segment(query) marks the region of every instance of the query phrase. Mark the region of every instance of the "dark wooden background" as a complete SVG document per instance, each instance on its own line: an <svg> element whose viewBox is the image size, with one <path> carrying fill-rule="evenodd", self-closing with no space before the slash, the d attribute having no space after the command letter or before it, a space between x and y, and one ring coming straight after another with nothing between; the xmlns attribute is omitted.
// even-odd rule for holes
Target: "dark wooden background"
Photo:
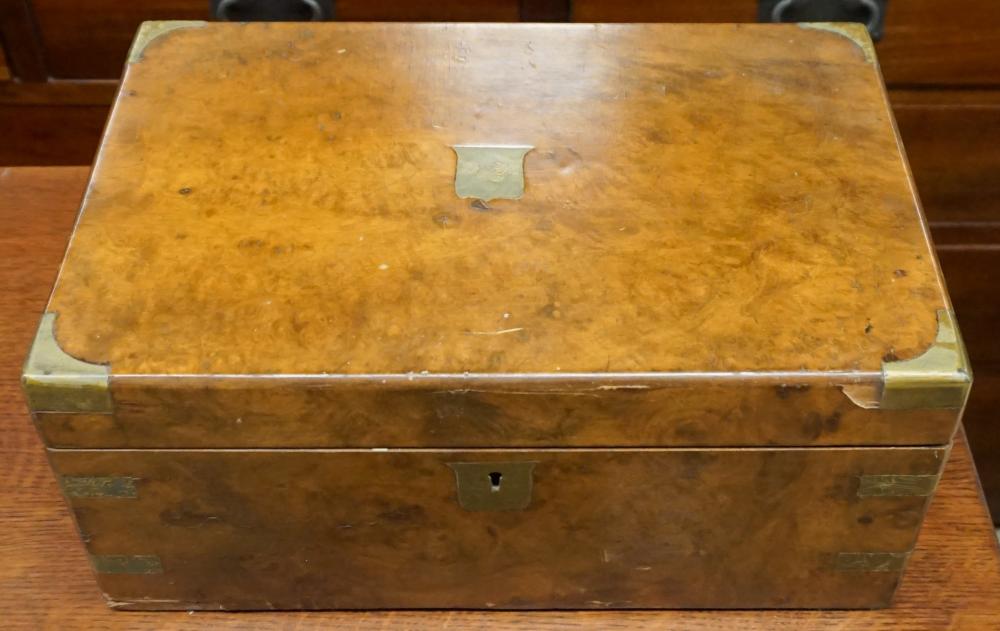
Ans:
<svg viewBox="0 0 1000 631"><path fill-rule="evenodd" d="M993 514L1000 519L1000 432L993 428L1000 403L1000 336L991 329L1000 325L1000 290L994 277L1000 272L1000 0L889 0L883 39L876 45L890 95L977 377L964 422ZM132 35L141 21L153 19L210 19L208 0L0 0L0 165L83 165L91 162ZM758 0L340 0L336 0L337 20L614 21L752 22L757 20Z"/></svg>

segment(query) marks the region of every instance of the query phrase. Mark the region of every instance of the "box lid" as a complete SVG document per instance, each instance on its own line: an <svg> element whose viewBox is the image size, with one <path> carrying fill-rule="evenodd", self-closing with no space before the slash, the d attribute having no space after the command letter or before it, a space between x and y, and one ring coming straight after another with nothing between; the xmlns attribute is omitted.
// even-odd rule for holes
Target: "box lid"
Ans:
<svg viewBox="0 0 1000 631"><path fill-rule="evenodd" d="M221 24L153 21L140 29L38 340L79 364L46 371L41 350L29 357L25 379L32 408L74 428L69 444L153 446L421 444L454 440L466 445L553 442L572 444L771 444L942 442L951 434L970 377L871 46L863 27L852 25L683 25ZM176 419L118 439L66 414ZM575 433L550 418L530 441L532 423L581 395L604 410L573 417ZM240 414L271 418L270 426L242 443L219 428ZM619 425L641 410L649 435ZM719 429L740 408L739 431ZM457 411L440 402L448 392L462 401ZM578 439L598 425L617 429ZM785 429L771 408L788 409ZM53 386L53 370L73 377ZM842 425L847 408L858 420Z"/></svg>

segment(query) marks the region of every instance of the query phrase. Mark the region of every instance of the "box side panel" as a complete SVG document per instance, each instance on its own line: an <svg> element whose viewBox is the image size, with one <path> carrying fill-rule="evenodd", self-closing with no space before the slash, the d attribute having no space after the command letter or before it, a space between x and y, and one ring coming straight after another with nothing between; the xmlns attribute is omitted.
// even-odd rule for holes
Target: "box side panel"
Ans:
<svg viewBox="0 0 1000 631"><path fill-rule="evenodd" d="M531 380L487 387L455 380L438 383L404 382L403 386L386 386L378 382L348 387L281 379L208 379L197 381L112 380L113 414L36 413L39 429L49 446L66 448L411 447L733 446L898 445L941 445L949 442L959 416L958 409L866 409L856 404L835 384L820 379L812 383L748 382L737 379L658 382L638 378L576 383Z"/></svg>
<svg viewBox="0 0 1000 631"><path fill-rule="evenodd" d="M104 591L114 607L157 609L378 608L653 608L664 607L869 608L889 604L948 450L941 448L905 449L568 450L390 451L50 451Z"/></svg>

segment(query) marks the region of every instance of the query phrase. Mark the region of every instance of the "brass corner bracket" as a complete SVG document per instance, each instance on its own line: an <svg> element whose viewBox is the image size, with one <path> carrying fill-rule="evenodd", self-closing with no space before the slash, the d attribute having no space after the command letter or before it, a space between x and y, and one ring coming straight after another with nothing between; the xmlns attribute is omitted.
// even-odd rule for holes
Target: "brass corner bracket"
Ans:
<svg viewBox="0 0 1000 631"><path fill-rule="evenodd" d="M967 356L953 313L949 310L941 309L937 312L938 329L935 341L923 354L908 360L882 363L883 387L879 407L884 409L945 408L961 408L965 403L972 381L972 375Z"/></svg>
<svg viewBox="0 0 1000 631"><path fill-rule="evenodd" d="M57 313L44 313L23 369L22 384L32 412L87 412L110 413L114 410L109 389L110 371L109 366L84 362L69 355L60 348L53 332Z"/></svg>
<svg viewBox="0 0 1000 631"><path fill-rule="evenodd" d="M798 24L801 28L825 31L839 35L850 40L860 48L867 63L874 64L877 59L874 44L866 27L861 24L828 22L804 22Z"/></svg>
<svg viewBox="0 0 1000 631"><path fill-rule="evenodd" d="M165 21L145 21L139 27L127 56L127 64L132 64L142 59L145 48L154 40L168 32L188 28L202 28L208 23L198 20L167 20Z"/></svg>

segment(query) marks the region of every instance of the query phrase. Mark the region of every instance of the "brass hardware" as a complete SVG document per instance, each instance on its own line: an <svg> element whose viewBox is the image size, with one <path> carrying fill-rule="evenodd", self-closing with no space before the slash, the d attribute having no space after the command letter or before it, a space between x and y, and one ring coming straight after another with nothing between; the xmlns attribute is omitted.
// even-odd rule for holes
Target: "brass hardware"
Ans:
<svg viewBox="0 0 1000 631"><path fill-rule="evenodd" d="M136 478L128 477L92 477L62 476L61 483L63 490L67 497L78 498L112 497L117 498L137 498Z"/></svg>
<svg viewBox="0 0 1000 631"><path fill-rule="evenodd" d="M532 492L534 462L478 462L474 463L447 463L454 472L456 477L458 503L465 509L471 511L490 511L523 510L530 504Z"/></svg>
<svg viewBox="0 0 1000 631"><path fill-rule="evenodd" d="M457 145L453 146L457 156L455 190L458 197L476 199L485 202L495 199L517 199L523 196L525 187L523 169L524 156L534 147L523 145L493 146L484 145Z"/></svg>
<svg viewBox="0 0 1000 631"><path fill-rule="evenodd" d="M197 20L169 20L165 21L145 21L139 27L127 56L127 64L132 64L142 59L145 48L154 40L168 32L181 29L205 27L206 22Z"/></svg>
<svg viewBox="0 0 1000 631"><path fill-rule="evenodd" d="M158 556L152 555L91 555L91 562L95 572L103 574L159 574L163 572L162 564Z"/></svg>
<svg viewBox="0 0 1000 631"><path fill-rule="evenodd" d="M23 370L22 383L32 412L112 412L113 408L109 390L109 368L104 365L88 363L70 356L59 347L54 335L55 313L44 313Z"/></svg>
<svg viewBox="0 0 1000 631"><path fill-rule="evenodd" d="M851 40L862 50L866 62L870 64L874 64L877 58L873 42L871 38L863 25L848 23L809 22L798 24L802 28L820 30L837 34Z"/></svg>
<svg viewBox="0 0 1000 631"><path fill-rule="evenodd" d="M907 360L882 363L882 383L845 384L840 386L845 395L860 407L868 409L903 409L936 408L959 409L963 407L972 383L972 374L965 348L952 311L942 309L937 312L938 329L934 343L920 356Z"/></svg>
<svg viewBox="0 0 1000 631"><path fill-rule="evenodd" d="M938 475L861 475L858 493L858 497L883 497L928 496L932 495L936 487L938 479Z"/></svg>
<svg viewBox="0 0 1000 631"><path fill-rule="evenodd" d="M942 408L960 408L964 405L972 380L971 371L965 349L954 316L949 310L938 310L938 329L935 341L929 349L919 356L908 360L882 363L883 389L879 407L887 409Z"/></svg>
<svg viewBox="0 0 1000 631"><path fill-rule="evenodd" d="M838 571L865 572L900 572L904 569L909 553L871 552L843 552L836 555L835 568Z"/></svg>

